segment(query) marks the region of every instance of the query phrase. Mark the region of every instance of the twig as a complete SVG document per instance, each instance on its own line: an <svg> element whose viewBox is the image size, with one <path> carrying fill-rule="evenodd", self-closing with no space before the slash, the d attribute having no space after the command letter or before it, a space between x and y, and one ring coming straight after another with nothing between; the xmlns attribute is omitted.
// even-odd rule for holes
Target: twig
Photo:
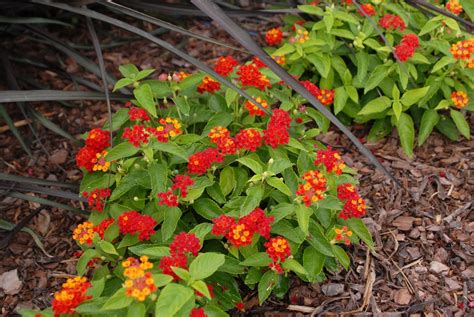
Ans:
<svg viewBox="0 0 474 317"><path fill-rule="evenodd" d="M18 128L19 127L21 127L29 124L33 121L30 119L23 119L25 120L21 120L14 122L14 126ZM3 133L11 129L10 128L8 125L7 125L0 127L0 133Z"/></svg>

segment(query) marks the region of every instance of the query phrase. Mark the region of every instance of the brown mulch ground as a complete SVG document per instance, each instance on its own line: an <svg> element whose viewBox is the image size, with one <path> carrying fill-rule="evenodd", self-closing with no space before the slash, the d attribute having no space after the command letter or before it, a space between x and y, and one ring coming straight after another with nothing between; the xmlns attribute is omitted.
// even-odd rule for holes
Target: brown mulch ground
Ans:
<svg viewBox="0 0 474 317"><path fill-rule="evenodd" d="M397 187L367 164L367 160L359 154L339 132L332 131L321 138L328 143L341 147L349 164L359 170L362 190L371 207L366 220L374 235L376 246L375 252L370 254L362 247L351 247L352 265L350 270L331 275L326 283L307 285L294 280L288 297L284 302L271 297L263 307L256 306L256 294L250 293L246 298L247 316L334 316L338 312L361 316L376 315L383 312L385 316L400 316L404 313L413 316L462 316L471 312L465 305L474 300L474 216L473 209L474 185L474 141L449 142L436 133L420 148L416 149L414 159L407 159L401 151L396 137L392 136L377 144L368 145L382 162L402 183L406 190ZM9 198L0 201L0 218L15 223L38 208L42 211L28 226L39 234L49 256L42 252L28 234L23 232L17 234L7 248L0 251L0 274L16 270L18 288L7 295L0 287L0 315L11 316L19 307L32 307L43 308L49 305L52 293L74 272L76 259L73 255L77 248L70 237L72 230L83 218L70 212ZM31 143L34 154L33 159L25 155L14 136L0 126L0 172L78 183L82 174L74 165L74 154L79 146L41 127L37 127L38 139L34 138L27 126L20 127L21 131ZM121 64L131 62L144 68L152 67L157 69L156 76L163 72L185 69L189 66L146 41L137 41L128 46L105 50L106 68L118 78L117 68ZM106 105L101 102L81 102L71 109L54 103L29 104L75 137L92 128L100 126L106 121ZM2 44L11 52L54 63L60 61L67 72L100 83L96 77L86 72L73 60L44 45L30 41L27 37L21 36ZM72 90L77 89L71 81L54 72L14 63L15 72L55 89ZM184 45L191 55L209 60L231 51L194 40L184 41L180 35L168 34L163 37L175 45ZM235 45L224 33L208 22L196 21L191 29ZM89 43L86 31L75 28L74 34L60 33L53 29L52 33L62 38L74 38L75 43ZM116 29L99 28L101 40L130 36ZM249 29L264 28L253 20L248 20L246 25ZM86 56L95 60L94 50L88 50ZM17 122L25 118L16 113L12 118ZM13 104L6 108L12 114L17 112ZM81 208L81 204L61 201ZM0 89L9 88L1 82ZM150 31L151 26L143 25Z"/></svg>

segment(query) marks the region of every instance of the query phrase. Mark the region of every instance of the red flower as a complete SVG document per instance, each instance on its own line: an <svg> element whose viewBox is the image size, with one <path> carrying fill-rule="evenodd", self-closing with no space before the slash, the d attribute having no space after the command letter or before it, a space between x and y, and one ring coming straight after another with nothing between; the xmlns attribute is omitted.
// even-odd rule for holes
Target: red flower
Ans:
<svg viewBox="0 0 474 317"><path fill-rule="evenodd" d="M82 193L83 197L87 198L88 200L88 204L91 209L100 212L102 212L104 208L104 204L106 199L110 196L111 192L111 190L107 188L108 189L95 189L89 193L85 192Z"/></svg>
<svg viewBox="0 0 474 317"><path fill-rule="evenodd" d="M266 43L271 46L276 46L280 44L282 42L283 34L280 28L274 28L272 29L271 29L266 32L265 39Z"/></svg>
<svg viewBox="0 0 474 317"><path fill-rule="evenodd" d="M451 46L450 50L453 55L454 59L461 59L470 60L471 56L471 54L474 54L474 38L470 38L472 39L461 41L459 41Z"/></svg>
<svg viewBox="0 0 474 317"><path fill-rule="evenodd" d="M150 118L147 113L146 110L136 107L131 107L128 112L129 117L131 121L144 121L142 122L150 121Z"/></svg>
<svg viewBox="0 0 474 317"><path fill-rule="evenodd" d="M206 317L208 316L202 308L193 308L189 316L190 317Z"/></svg>
<svg viewBox="0 0 474 317"><path fill-rule="evenodd" d="M188 160L188 169L189 173L201 175L207 172L208 169L215 163L219 163L223 162L224 158L222 154L217 149L209 148L203 151L198 152L190 156Z"/></svg>
<svg viewBox="0 0 474 317"><path fill-rule="evenodd" d="M209 291L211 299L216 297L215 296L215 295L213 291L214 289L213 285L209 284L208 283L207 287ZM195 292L196 296L200 297L204 297L204 294L200 293L200 292L195 290Z"/></svg>
<svg viewBox="0 0 474 317"><path fill-rule="evenodd" d="M195 184L194 180L190 177L186 175L176 175L173 181L172 190L178 190L179 188L181 197L186 198L188 193L188 187L192 186Z"/></svg>
<svg viewBox="0 0 474 317"><path fill-rule="evenodd" d="M218 144L218 150L224 155L231 155L236 153L237 149L235 141L233 138L227 138L220 140Z"/></svg>
<svg viewBox="0 0 474 317"><path fill-rule="evenodd" d="M317 98L321 95L321 91L320 90L316 85L312 83L308 80L304 80L306 81L300 81L300 84L304 86L315 98Z"/></svg>
<svg viewBox="0 0 474 317"><path fill-rule="evenodd" d="M405 35L404 35L401 41L402 44L410 47L414 49L418 48L419 44L419 39L417 35L413 34L407 34Z"/></svg>
<svg viewBox="0 0 474 317"><path fill-rule="evenodd" d="M128 127L124 129L124 131L122 135L122 139L126 140L137 148L140 147L141 143L145 144L148 143L151 130L153 130L153 128L148 128L147 130L144 126L136 124L131 128Z"/></svg>
<svg viewBox="0 0 474 317"><path fill-rule="evenodd" d="M261 90L263 90L268 87L270 87L270 83L267 77L261 73L256 65L252 64L247 64L249 65L244 65L240 66L236 74L239 75L239 80L243 87L255 87Z"/></svg>
<svg viewBox="0 0 474 317"><path fill-rule="evenodd" d="M54 294L54 298L52 302L52 308L55 317L58 317L63 314L67 315L71 315L75 314L75 309L82 303L92 298L92 296L86 295L88 289L92 286L86 277L75 277L67 280L67 282L62 285L62 289Z"/></svg>
<svg viewBox="0 0 474 317"><path fill-rule="evenodd" d="M245 309L244 303L242 302L237 303L235 304L235 308L240 311L244 311Z"/></svg>
<svg viewBox="0 0 474 317"><path fill-rule="evenodd" d="M396 15L389 14L385 14L379 21L379 25L384 28L388 30L394 30L398 29L402 32L404 31L406 27L405 23L402 18Z"/></svg>
<svg viewBox="0 0 474 317"><path fill-rule="evenodd" d="M266 67L266 66L260 58L256 56L255 55L252 59L252 63L259 69Z"/></svg>
<svg viewBox="0 0 474 317"><path fill-rule="evenodd" d="M303 202L309 207L312 203L323 199L326 189L326 185L327 181L323 174L318 171L310 170L303 175L302 178L306 183L299 185L296 194L303 197Z"/></svg>
<svg viewBox="0 0 474 317"><path fill-rule="evenodd" d="M85 169L89 172L93 172L94 170L93 169L96 162L96 156L98 152L94 149L87 146L81 148L76 155L76 164L80 169L81 167Z"/></svg>
<svg viewBox="0 0 474 317"><path fill-rule="evenodd" d="M446 9L453 13L453 14L458 15L462 13L463 12L463 8L461 4L460 4L458 0L449 0L446 4Z"/></svg>
<svg viewBox="0 0 474 317"><path fill-rule="evenodd" d="M337 188L337 195L340 200L347 200L357 196L357 190L354 185L347 183L346 183L339 185Z"/></svg>
<svg viewBox="0 0 474 317"><path fill-rule="evenodd" d="M397 58L401 61L407 61L414 53L416 49L419 45L419 41L418 37L414 34L406 34L402 39L400 44L396 46L395 47L395 54Z"/></svg>
<svg viewBox="0 0 474 317"><path fill-rule="evenodd" d="M236 224L236 222L234 218L224 215L222 215L218 217L213 219L212 221L214 224L211 233L218 236L221 235L226 235L229 231L232 226Z"/></svg>
<svg viewBox="0 0 474 317"><path fill-rule="evenodd" d="M252 116L261 116L261 117L265 116L266 113L259 107L255 104L248 100L247 100L244 106L249 111L249 115ZM252 97L265 109L268 109L268 102L260 97L254 98L256 97Z"/></svg>
<svg viewBox="0 0 474 317"><path fill-rule="evenodd" d="M274 263L281 263L285 261L290 255L291 257L291 250L287 239L286 239L282 237L278 236L272 238L267 242L264 245L266 249L266 253L268 254Z"/></svg>
<svg viewBox="0 0 474 317"><path fill-rule="evenodd" d="M175 236L172 243L170 245L170 250L171 254L176 255L181 255L187 253L191 253L195 256L197 256L199 251L201 248L200 240L197 238L195 234L190 234L185 232L181 232L181 233Z"/></svg>
<svg viewBox="0 0 474 317"><path fill-rule="evenodd" d="M330 90L322 89L320 95L316 98L324 105L329 105L333 103L335 94L335 90Z"/></svg>
<svg viewBox="0 0 474 317"><path fill-rule="evenodd" d="M468 97L466 93L462 91L455 91L451 93L451 99L453 102L456 108L461 109L467 106L467 105L469 101Z"/></svg>
<svg viewBox="0 0 474 317"><path fill-rule="evenodd" d="M364 14L365 12L365 15L370 16L376 15L376 11L374 7L369 3L367 4L363 4L360 6L360 10L358 10L360 15L364 16Z"/></svg>
<svg viewBox="0 0 474 317"><path fill-rule="evenodd" d="M300 25L300 26L304 24L306 22L303 20L297 20L291 27L290 29L293 33L296 29L296 25Z"/></svg>
<svg viewBox="0 0 474 317"><path fill-rule="evenodd" d="M178 197L175 195L174 195L172 190L170 190L166 192L161 192L157 194L157 196L159 199L159 205L166 205L170 207L174 207L179 205L178 202Z"/></svg>
<svg viewBox="0 0 474 317"><path fill-rule="evenodd" d="M142 215L135 211L128 211L119 216L118 222L120 233L125 234L138 234L138 238L140 241L149 240L151 235L155 233L154 229L157 223L151 216L147 215Z"/></svg>
<svg viewBox="0 0 474 317"><path fill-rule="evenodd" d="M237 247L246 246L250 245L252 243L252 239L255 232L246 224L241 221L240 221L236 224L232 225L229 231L226 236L227 239L229 243Z"/></svg>
<svg viewBox="0 0 474 317"><path fill-rule="evenodd" d="M248 229L249 227L251 231L258 232L262 236L267 239L270 237L271 225L275 218L272 216L267 217L264 212L261 208L256 208L250 213L246 216L242 217L241 222L247 225Z"/></svg>
<svg viewBox="0 0 474 317"><path fill-rule="evenodd" d="M364 200L360 197L356 189L353 185L347 183L338 186L337 190L338 194L338 198L346 201L342 211L340 213L338 218L345 219L354 217L359 218L365 215L366 211L366 204Z"/></svg>
<svg viewBox="0 0 474 317"><path fill-rule="evenodd" d="M97 152L101 152L102 151L109 146L110 146L110 132L108 131L103 130L99 128L95 128L90 131L87 137L85 142L87 147L93 149Z"/></svg>
<svg viewBox="0 0 474 317"><path fill-rule="evenodd" d="M236 141L237 148L242 149L248 150L254 152L256 151L258 147L262 144L263 138L261 134L258 130L253 128L248 128L250 129L246 129L239 131L235 137L235 143Z"/></svg>
<svg viewBox="0 0 474 317"><path fill-rule="evenodd" d="M333 151L330 146L325 150L321 150L317 151L317 157L314 163L315 165L322 164L326 167L327 172L333 172L337 175L341 175L343 170L346 166L340 155L338 151Z"/></svg>
<svg viewBox="0 0 474 317"><path fill-rule="evenodd" d="M197 91L202 94L203 93L206 91L210 93L213 93L220 90L221 86L219 82L215 80L208 76L205 76L202 81L200 85L198 86Z"/></svg>
<svg viewBox="0 0 474 317"><path fill-rule="evenodd" d="M104 239L104 236L105 232L109 226L113 224L115 220L112 218L106 218L108 219L104 219L99 225L95 226L93 230L99 235L101 239Z"/></svg>
<svg viewBox="0 0 474 317"><path fill-rule="evenodd" d="M177 281L181 279L176 275L172 269L172 267L185 268L187 267L187 259L185 255L183 254L173 254L169 256L162 257L159 263L159 267L162 271L163 274L165 274L169 275L173 277L174 281Z"/></svg>
<svg viewBox="0 0 474 317"><path fill-rule="evenodd" d="M266 144L274 148L281 144L288 144L289 140L289 134L288 130L290 126L291 119L288 113L280 109L275 109L271 117L267 126L267 130L264 131L264 139Z"/></svg>
<svg viewBox="0 0 474 317"><path fill-rule="evenodd" d="M229 75L234 69L238 64L238 62L231 56L227 56L223 57L220 57L215 64L215 66L214 70L219 74L225 77Z"/></svg>
<svg viewBox="0 0 474 317"><path fill-rule="evenodd" d="M208 135L212 143L218 144L222 139L225 139L230 137L230 133L228 129L224 127L220 126L216 126L211 129Z"/></svg>
<svg viewBox="0 0 474 317"><path fill-rule="evenodd" d="M155 128L147 128L147 130L155 136L159 142L166 143L168 142L169 138L174 138L182 133L181 127L181 123L176 119L169 117L164 118L160 118L159 123L160 125Z"/></svg>

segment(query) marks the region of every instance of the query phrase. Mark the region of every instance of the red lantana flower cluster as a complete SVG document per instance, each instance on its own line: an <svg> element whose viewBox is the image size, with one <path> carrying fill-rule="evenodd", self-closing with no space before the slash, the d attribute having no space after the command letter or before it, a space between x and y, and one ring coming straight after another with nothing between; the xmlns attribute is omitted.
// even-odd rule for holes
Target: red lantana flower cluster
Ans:
<svg viewBox="0 0 474 317"><path fill-rule="evenodd" d="M92 298L92 296L86 295L87 290L92 286L86 277L78 277L80 276L68 279L62 286L62 289L54 294L54 298L52 302L52 308L55 317L58 317L62 315L71 315L75 314L75 309L82 303Z"/></svg>
<svg viewBox="0 0 474 317"><path fill-rule="evenodd" d="M110 146L110 132L97 128L91 130L88 135L86 139L86 146L80 149L76 156L76 162L77 166L85 168L88 172L92 172L98 169L98 160L102 158L102 154L106 148Z"/></svg>
<svg viewBox="0 0 474 317"><path fill-rule="evenodd" d="M122 139L126 140L137 148L141 146L141 144L147 144L149 140L150 134L154 132L152 127L147 128L141 125L136 124L131 127L133 128L126 127L122 135Z"/></svg>
<svg viewBox="0 0 474 317"><path fill-rule="evenodd" d="M321 164L324 165L328 173L334 173L337 175L341 175L343 170L346 166L340 155L340 153L331 149L333 148L329 146L326 150L321 150L317 151L317 157L313 164L317 165Z"/></svg>
<svg viewBox="0 0 474 317"><path fill-rule="evenodd" d="M360 197L357 190L354 185L346 183L338 186L337 190L338 198L341 200L346 201L342 211L340 213L338 218L344 219L355 218L359 218L365 215L366 211L366 205L365 200Z"/></svg>
<svg viewBox="0 0 474 317"><path fill-rule="evenodd" d="M402 39L400 44L396 46L395 47L395 52L394 52L397 58L401 61L406 61L411 57L412 57L419 45L419 41L418 37L414 34L406 34Z"/></svg>
<svg viewBox="0 0 474 317"><path fill-rule="evenodd" d="M249 64L240 66L237 72L238 78L241 83L243 87L255 87L261 90L263 90L270 87L270 82L267 77L260 72L258 68L255 64Z"/></svg>
<svg viewBox="0 0 474 317"><path fill-rule="evenodd" d="M343 226L342 228L334 228L336 236L335 237L335 241L343 241L345 245L350 245L351 241L350 238L353 234L354 233L350 230L349 230L347 226Z"/></svg>
<svg viewBox="0 0 474 317"><path fill-rule="evenodd" d="M326 191L326 187L327 181L323 174L320 172L315 170L311 170L307 172L302 176L304 183L299 185L296 194L303 197L303 201L307 207L311 206L311 204L323 199Z"/></svg>
<svg viewBox="0 0 474 317"><path fill-rule="evenodd" d="M138 235L138 238L140 241L149 240L151 235L153 235L155 232L154 228L156 227L157 223L151 216L147 215L142 215L136 211L129 211L124 213L118 217L118 223L119 229L121 234L127 234Z"/></svg>
<svg viewBox="0 0 474 317"><path fill-rule="evenodd" d="M238 62L231 56L224 56L226 57L221 57L216 61L214 70L219 74L225 77L229 75L234 69L238 64Z"/></svg>
<svg viewBox="0 0 474 317"><path fill-rule="evenodd" d="M136 107L131 107L128 112L129 117L131 121L140 121L145 122L150 121L150 118L146 111L146 110Z"/></svg>
<svg viewBox="0 0 474 317"><path fill-rule="evenodd" d="M304 81L300 81L301 86L302 85L316 98L324 105L329 105L333 103L335 94L335 90L320 89L319 87L309 81L310 80L306 80Z"/></svg>
<svg viewBox="0 0 474 317"><path fill-rule="evenodd" d="M190 317L207 317L209 316L205 313L204 309L200 308L193 308L189 316Z"/></svg>
<svg viewBox="0 0 474 317"><path fill-rule="evenodd" d="M379 25L385 29L390 30L395 30L399 29L402 33L405 29L406 25L404 21L400 16L389 14L385 14L384 16L380 18L379 23Z"/></svg>
<svg viewBox="0 0 474 317"><path fill-rule="evenodd" d="M113 224L115 220L112 218L106 218L108 219L104 219L103 221L93 228L94 232L95 232L99 235L101 239L104 239L104 235L109 226Z"/></svg>
<svg viewBox="0 0 474 317"><path fill-rule="evenodd" d="M190 156L188 160L188 169L189 173L194 174L201 175L207 172L208 169L215 163L220 163L224 161L224 156L220 153L218 149L212 148L208 148L196 153Z"/></svg>
<svg viewBox="0 0 474 317"><path fill-rule="evenodd" d="M207 91L207 92L212 93L219 91L221 87L221 85L219 82L208 76L205 76L202 81L200 85L198 86L197 91L202 94L203 93Z"/></svg>
<svg viewBox="0 0 474 317"><path fill-rule="evenodd" d="M93 210L95 211L102 212L104 208L104 206L106 199L110 196L111 192L111 190L107 188L107 189L102 188L102 189L97 188L97 189L92 190L89 194L88 192L84 192L82 193L83 197L87 198L89 207Z"/></svg>
<svg viewBox="0 0 474 317"><path fill-rule="evenodd" d="M201 248L202 247L198 238L194 234L190 234L185 232L181 232L181 233L175 236L170 246L170 255L164 257L160 260L159 267L163 273L169 275L173 277L174 281L178 281L180 279L173 271L172 267L186 268L188 263L187 254L191 254L196 257L198 253Z"/></svg>
<svg viewBox="0 0 474 317"><path fill-rule="evenodd" d="M244 129L238 132L236 136L235 135L235 140L237 148L242 149L248 150L249 151L254 152L258 149L257 148L261 146L263 139L262 135L261 134L258 130L253 128L248 128L250 129Z"/></svg>
<svg viewBox="0 0 474 317"><path fill-rule="evenodd" d="M361 16L364 16L364 12L366 16L373 16L377 14L377 13L373 5L369 3L365 4L363 4L360 6L360 10L358 10L358 11Z"/></svg>
<svg viewBox="0 0 474 317"><path fill-rule="evenodd" d="M269 267L281 275L283 273L283 269L281 267L281 263L285 262L287 258L291 256L291 249L289 245L288 240L280 236L276 236L278 237L273 237L263 245L266 247L266 252L272 260L272 262Z"/></svg>
<svg viewBox="0 0 474 317"><path fill-rule="evenodd" d="M460 4L458 0L449 0L446 4L446 9L456 15L458 15L462 13L463 12L463 8L461 4Z"/></svg>
<svg viewBox="0 0 474 317"><path fill-rule="evenodd" d="M270 236L271 224L274 220L274 216L266 216L263 210L259 208L256 208L249 214L237 220L227 215L222 215L214 219L213 220L214 225L211 232L213 235L226 237L229 243L237 247L246 246L251 244L254 235L256 232L268 240Z"/></svg>
<svg viewBox="0 0 474 317"><path fill-rule="evenodd" d="M264 139L266 144L276 149L280 144L288 144L289 140L289 130L291 122L291 119L288 113L280 109L275 109L270 119L266 130L264 130Z"/></svg>
<svg viewBox="0 0 474 317"><path fill-rule="evenodd" d="M283 37L283 33L282 33L281 29L277 28L273 28L269 30L268 30L265 35L265 39L266 43L270 46L275 46L279 45L282 41Z"/></svg>

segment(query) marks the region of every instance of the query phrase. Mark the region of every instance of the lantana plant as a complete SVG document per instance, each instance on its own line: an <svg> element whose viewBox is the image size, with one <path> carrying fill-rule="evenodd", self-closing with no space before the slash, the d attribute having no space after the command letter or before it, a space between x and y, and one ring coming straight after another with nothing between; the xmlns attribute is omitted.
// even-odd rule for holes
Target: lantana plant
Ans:
<svg viewBox="0 0 474 317"><path fill-rule="evenodd" d="M286 16L282 27L269 29L265 37L268 46L267 51L295 77L312 85L314 94L321 102L331 108L341 121L347 123L369 124L370 128L367 139L373 141L383 138L395 128L398 132L403 150L412 156L417 128L417 145L422 145L434 128L454 141L461 135L470 139L470 129L465 112L474 110L474 40L471 34L463 31L454 19L439 15L428 17L422 12L403 2L373 0L360 2L344 1L329 5L324 2L313 1L309 4L298 6L306 15L307 20L295 15ZM466 2L465 11L470 15L464 15L461 1L449 0L444 7L456 15L462 14L464 18L474 17L473 7ZM275 95L284 105L288 97Z"/></svg>
<svg viewBox="0 0 474 317"><path fill-rule="evenodd" d="M320 132L311 117L322 118L315 111L287 112L297 106L293 102L304 108L304 100L287 98L286 105L275 98L291 92L256 60L241 65L231 57L222 57L216 61L215 70L232 80L256 99L258 105L244 99L209 76L200 73L190 74L181 72L155 80L145 79L153 70L138 70L134 65L125 65L119 68L124 77L114 87L132 86L135 98L114 114L110 126L91 130L85 137L85 146L77 153L76 160L84 175L80 188L82 195L87 198L90 211L89 219L77 226L72 235L82 250L77 261L77 277L68 280L54 296L52 307L37 314L41 316L60 316L77 314L95 316L229 316L227 310L244 309L241 293L247 289L256 290L261 305L272 293L281 299L288 289L290 277L294 274L304 282L324 282L327 272L335 272L350 266L349 245L364 242L370 249L373 245L370 233L360 218L366 214L366 203L359 194L354 177L355 171L346 165L338 152L330 147L324 147L313 138Z"/></svg>

